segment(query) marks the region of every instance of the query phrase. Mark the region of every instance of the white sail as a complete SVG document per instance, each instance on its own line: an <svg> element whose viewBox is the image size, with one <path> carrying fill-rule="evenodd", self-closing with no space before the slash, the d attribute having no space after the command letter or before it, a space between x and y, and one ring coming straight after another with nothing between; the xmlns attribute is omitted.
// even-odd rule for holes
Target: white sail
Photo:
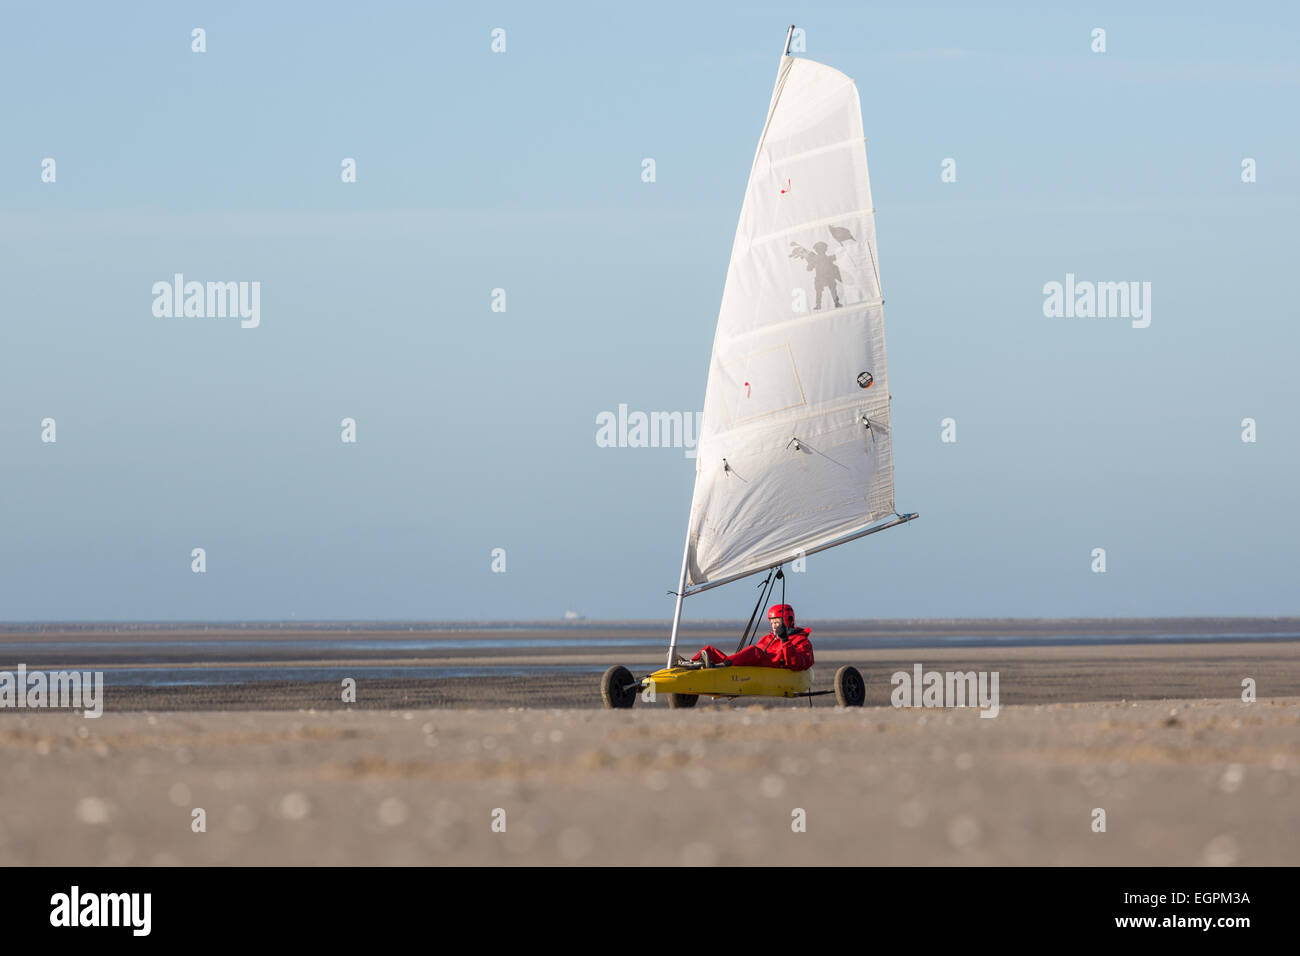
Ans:
<svg viewBox="0 0 1300 956"><path fill-rule="evenodd" d="M693 586L765 568L863 528L894 511L888 377L875 232L858 92L851 78L825 65L784 55L748 183L722 299L705 398L687 546L687 582Z"/></svg>

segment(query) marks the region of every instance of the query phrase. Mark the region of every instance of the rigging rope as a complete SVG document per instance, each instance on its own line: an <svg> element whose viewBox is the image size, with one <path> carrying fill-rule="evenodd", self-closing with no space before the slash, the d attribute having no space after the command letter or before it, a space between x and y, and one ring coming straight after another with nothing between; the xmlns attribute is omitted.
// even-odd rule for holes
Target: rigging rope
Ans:
<svg viewBox="0 0 1300 956"><path fill-rule="evenodd" d="M751 640L751 632L760 609L765 602L766 596L770 591L773 583L771 570L766 579L759 585L760 595L747 626L735 653L739 653Z"/></svg>

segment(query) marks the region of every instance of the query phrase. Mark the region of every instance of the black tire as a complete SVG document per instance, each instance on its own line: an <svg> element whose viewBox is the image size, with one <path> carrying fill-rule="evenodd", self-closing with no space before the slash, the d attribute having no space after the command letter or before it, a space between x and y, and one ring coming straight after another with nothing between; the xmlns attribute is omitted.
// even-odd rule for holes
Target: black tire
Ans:
<svg viewBox="0 0 1300 956"><path fill-rule="evenodd" d="M834 686L837 702L840 706L849 707L862 707L865 702L865 684L859 670L846 664L837 670L834 680Z"/></svg>
<svg viewBox="0 0 1300 956"><path fill-rule="evenodd" d="M628 709L632 708L637 696L637 688L627 686L635 683L635 679L630 671L625 667L616 665L609 668L604 674L601 681L601 695L607 709Z"/></svg>
<svg viewBox="0 0 1300 956"><path fill-rule="evenodd" d="M669 696L669 707L673 709L694 707L698 703L699 695L693 694L685 694L671 693Z"/></svg>

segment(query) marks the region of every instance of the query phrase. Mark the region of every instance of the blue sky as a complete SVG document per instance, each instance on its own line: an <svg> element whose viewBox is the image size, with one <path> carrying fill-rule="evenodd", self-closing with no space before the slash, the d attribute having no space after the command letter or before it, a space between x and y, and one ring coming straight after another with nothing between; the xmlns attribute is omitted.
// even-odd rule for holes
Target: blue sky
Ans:
<svg viewBox="0 0 1300 956"><path fill-rule="evenodd" d="M669 616L694 474L681 449L597 448L595 418L603 410L698 410L735 225L788 22L806 29L807 55L853 76L861 91L885 293L898 507L923 513L919 522L810 559L789 597L809 617L1295 614L1300 326L1293 284L1300 172L1298 19L1293 5L810 5L367 5L326 13L312 5L158 4L6 8L0 38L0 307L1 619L439 619ZM262 323L154 317L151 286L179 272L191 279L260 281ZM1044 318L1042 285L1065 278L1152 282L1152 322ZM688 617L747 616L753 589L744 582L689 600ZM339 441L341 418L357 420L357 444ZM207 550L207 573L190 573L191 548ZM342 158L357 159L357 183L340 182ZM944 417L957 419L957 443L939 441ZM1258 182L1241 183L1242 158L1257 160ZM1257 419L1258 442L1241 442L1242 418ZM193 27L206 29L207 53L190 52ZM57 420L57 443L40 442L43 418ZM1094 547L1107 549L1107 573L1091 573ZM939 181L944 158L957 160L957 183ZM492 28L506 29L506 53L490 52ZM1093 27L1106 29L1106 53L1090 52ZM490 311L492 289L507 290L507 312ZM56 159L57 182L41 183L43 158ZM656 159L656 182L641 182L642 158ZM496 547L506 549L507 573L491 572Z"/></svg>

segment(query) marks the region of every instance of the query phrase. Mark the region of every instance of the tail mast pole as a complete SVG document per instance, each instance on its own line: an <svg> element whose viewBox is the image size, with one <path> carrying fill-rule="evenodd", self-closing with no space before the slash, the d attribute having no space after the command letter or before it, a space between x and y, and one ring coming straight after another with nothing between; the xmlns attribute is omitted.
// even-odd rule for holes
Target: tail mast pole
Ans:
<svg viewBox="0 0 1300 956"><path fill-rule="evenodd" d="M789 56L789 50L793 32L796 26L792 23L789 27L783 51L783 56Z"/></svg>
<svg viewBox="0 0 1300 956"><path fill-rule="evenodd" d="M688 532L684 549L681 572L676 597L675 607L666 666L670 667L674 666L679 626L686 588L687 568L689 553L690 536L688 527Z"/></svg>

